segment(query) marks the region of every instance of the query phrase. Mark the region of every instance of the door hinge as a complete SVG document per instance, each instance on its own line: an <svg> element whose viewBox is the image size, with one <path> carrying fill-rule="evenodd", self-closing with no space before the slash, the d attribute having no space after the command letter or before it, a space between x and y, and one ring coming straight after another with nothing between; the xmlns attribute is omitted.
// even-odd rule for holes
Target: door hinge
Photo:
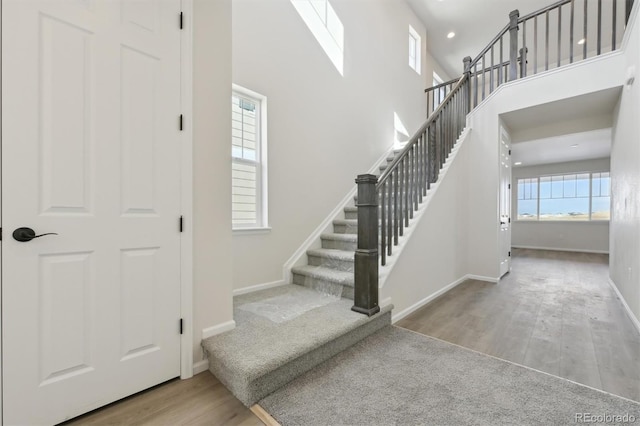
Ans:
<svg viewBox="0 0 640 426"><path fill-rule="evenodd" d="M179 130L182 131L183 129L183 114L180 114L179 119Z"/></svg>
<svg viewBox="0 0 640 426"><path fill-rule="evenodd" d="M0 241L2 241L2 228L0 228Z"/></svg>
<svg viewBox="0 0 640 426"><path fill-rule="evenodd" d="M180 12L179 19L180 29L183 29L183 12Z"/></svg>
<svg viewBox="0 0 640 426"><path fill-rule="evenodd" d="M179 331L182 336L183 333L183 320L184 319L180 318L179 323Z"/></svg>
<svg viewBox="0 0 640 426"><path fill-rule="evenodd" d="M511 150L509 150L508 153L508 155L511 155Z"/></svg>
<svg viewBox="0 0 640 426"><path fill-rule="evenodd" d="M511 257L511 251L509 251L508 254L509 257Z"/></svg>
<svg viewBox="0 0 640 426"><path fill-rule="evenodd" d="M183 216L180 216L179 223L179 232L183 233L183 227L184 223Z"/></svg>
<svg viewBox="0 0 640 426"><path fill-rule="evenodd" d="M511 219L509 216L508 221L508 223L511 223Z"/></svg>
<svg viewBox="0 0 640 426"><path fill-rule="evenodd" d="M511 189L511 184L508 184L508 189Z"/></svg>

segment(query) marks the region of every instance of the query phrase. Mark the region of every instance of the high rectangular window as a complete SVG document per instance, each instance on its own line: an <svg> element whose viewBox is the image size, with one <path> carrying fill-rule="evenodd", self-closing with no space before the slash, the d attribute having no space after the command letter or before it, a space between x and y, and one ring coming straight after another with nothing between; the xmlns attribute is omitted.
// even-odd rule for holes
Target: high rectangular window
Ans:
<svg viewBox="0 0 640 426"><path fill-rule="evenodd" d="M583 173L555 175L518 179L517 184L517 219L523 221L571 221L610 220L610 183L609 172L598 172L596 173Z"/></svg>
<svg viewBox="0 0 640 426"><path fill-rule="evenodd" d="M409 66L413 69L419 74L421 74L421 37L413 27L409 25Z"/></svg>
<svg viewBox="0 0 640 426"><path fill-rule="evenodd" d="M266 181L266 98L256 93L234 85L231 104L232 112L232 225L234 229L247 228L263 228L267 226Z"/></svg>

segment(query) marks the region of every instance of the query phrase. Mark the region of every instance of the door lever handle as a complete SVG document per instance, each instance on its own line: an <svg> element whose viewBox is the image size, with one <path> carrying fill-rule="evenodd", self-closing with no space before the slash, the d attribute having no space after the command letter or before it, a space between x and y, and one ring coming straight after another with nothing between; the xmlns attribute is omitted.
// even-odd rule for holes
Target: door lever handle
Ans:
<svg viewBox="0 0 640 426"><path fill-rule="evenodd" d="M13 237L16 241L23 242L28 242L36 238L48 235L59 235L56 233L47 233L36 235L34 230L26 227L18 228L13 232Z"/></svg>

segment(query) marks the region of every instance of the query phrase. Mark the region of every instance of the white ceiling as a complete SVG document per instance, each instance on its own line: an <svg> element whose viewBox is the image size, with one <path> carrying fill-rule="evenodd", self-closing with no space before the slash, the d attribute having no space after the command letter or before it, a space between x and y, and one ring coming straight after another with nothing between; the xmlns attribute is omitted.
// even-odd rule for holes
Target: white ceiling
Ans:
<svg viewBox="0 0 640 426"><path fill-rule="evenodd" d="M546 138L512 144L512 161L515 167L521 167L544 164L575 161L609 157L611 149L611 128ZM522 162L520 166L515 165L516 162ZM578 145L573 148L572 145Z"/></svg>
<svg viewBox="0 0 640 426"><path fill-rule="evenodd" d="M512 136L512 163L522 162L521 167L535 165L610 157L613 119L613 111L620 97L621 88L614 88L514 111L501 115Z"/></svg>
<svg viewBox="0 0 640 426"><path fill-rule="evenodd" d="M474 57L509 23L509 13L517 8L522 16L553 3L554 0L407 0L414 11L426 25L428 49L452 78L460 75L463 70L463 57L468 56ZM456 35L452 40L446 37L452 30Z"/></svg>

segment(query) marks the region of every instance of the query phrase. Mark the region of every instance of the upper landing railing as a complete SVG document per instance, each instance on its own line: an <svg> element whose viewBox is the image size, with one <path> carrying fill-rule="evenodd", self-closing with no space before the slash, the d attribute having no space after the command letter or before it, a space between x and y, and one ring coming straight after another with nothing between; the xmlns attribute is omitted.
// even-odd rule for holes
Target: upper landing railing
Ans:
<svg viewBox="0 0 640 426"><path fill-rule="evenodd" d="M615 50L619 47L633 4L633 0L563 0L522 17L517 10L510 13L509 22L476 58L466 57L464 61L464 72L462 77L426 90L429 99L428 118L380 177L373 175L359 175L356 181L358 185L358 243L355 255L355 272L354 311L369 315L379 312L378 299L379 263L384 266L414 215L431 185L437 181L441 169L466 124L466 115L498 87L506 82Z"/></svg>
<svg viewBox="0 0 640 426"><path fill-rule="evenodd" d="M507 82L619 49L634 0L562 0L522 17L517 9L509 14L509 22L471 62L465 61L465 72L470 71L470 77L473 109L499 86ZM451 90L457 79L426 89L428 115L430 115Z"/></svg>

